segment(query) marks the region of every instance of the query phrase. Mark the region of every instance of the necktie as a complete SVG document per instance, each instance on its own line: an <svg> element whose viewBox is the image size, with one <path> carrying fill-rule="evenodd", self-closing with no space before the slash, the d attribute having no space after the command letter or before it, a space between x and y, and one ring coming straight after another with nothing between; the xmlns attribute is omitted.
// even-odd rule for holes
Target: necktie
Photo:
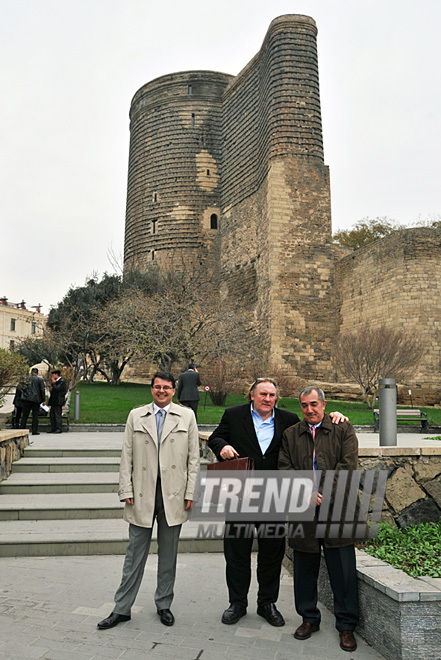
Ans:
<svg viewBox="0 0 441 660"><path fill-rule="evenodd" d="M157 433L158 443L160 442L164 423L166 413L167 412L161 409L157 411L156 416Z"/></svg>
<svg viewBox="0 0 441 660"><path fill-rule="evenodd" d="M315 438L316 430L315 426L310 427L314 445L313 452L313 470L315 473L318 469L316 456L315 443ZM315 475L314 473L314 490L318 490L317 477L316 473Z"/></svg>

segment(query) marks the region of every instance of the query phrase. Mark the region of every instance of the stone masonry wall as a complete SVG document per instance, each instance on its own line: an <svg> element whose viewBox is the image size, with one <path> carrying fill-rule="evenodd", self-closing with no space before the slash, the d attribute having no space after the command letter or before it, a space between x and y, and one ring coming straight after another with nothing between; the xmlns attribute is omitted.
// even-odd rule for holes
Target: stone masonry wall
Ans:
<svg viewBox="0 0 441 660"><path fill-rule="evenodd" d="M211 215L219 219L220 213L221 119L221 104L222 92L232 77L221 73L198 71L172 74L159 78L142 87L134 96L131 106L131 129L125 240L125 266L144 269L153 263L184 263L189 265L193 262L210 260L218 228L211 228Z"/></svg>
<svg viewBox="0 0 441 660"><path fill-rule="evenodd" d="M419 365L404 385L412 386L414 403L440 403L441 392L441 230L428 228L414 228L396 232L341 259L336 265L335 283L339 298L341 330L353 330L366 321L375 326L386 324L406 329L410 333L417 333L424 343L424 353Z"/></svg>
<svg viewBox="0 0 441 660"><path fill-rule="evenodd" d="M254 313L261 336L274 362L307 378L330 376L330 342L337 329L332 314L333 251L331 247L331 224L328 168L324 165L319 94L315 23L311 18L300 16L284 16L272 22L260 52L226 89L223 98L223 135L221 258L224 294L238 298ZM255 288L243 291L245 281Z"/></svg>

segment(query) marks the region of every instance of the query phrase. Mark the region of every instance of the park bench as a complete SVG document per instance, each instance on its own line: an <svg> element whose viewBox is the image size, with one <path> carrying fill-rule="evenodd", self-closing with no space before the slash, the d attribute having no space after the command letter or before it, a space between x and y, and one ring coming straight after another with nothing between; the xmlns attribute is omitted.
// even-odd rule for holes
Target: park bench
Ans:
<svg viewBox="0 0 441 660"><path fill-rule="evenodd" d="M397 409L396 413L397 417L397 423L401 421L405 422L414 421L419 421L421 425L420 432L429 431L428 419L427 414L419 409ZM379 431L379 425L380 413L379 409L373 409L374 421L374 432Z"/></svg>

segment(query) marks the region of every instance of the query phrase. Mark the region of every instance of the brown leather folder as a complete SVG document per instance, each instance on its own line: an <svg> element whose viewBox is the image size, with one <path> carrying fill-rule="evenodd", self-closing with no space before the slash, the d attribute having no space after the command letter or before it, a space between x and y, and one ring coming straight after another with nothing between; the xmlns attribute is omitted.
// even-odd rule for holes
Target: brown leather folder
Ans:
<svg viewBox="0 0 441 660"><path fill-rule="evenodd" d="M239 458L216 462L211 463L207 464L207 470L231 470L233 471L238 470L249 471L254 469L254 464L253 459L247 457Z"/></svg>

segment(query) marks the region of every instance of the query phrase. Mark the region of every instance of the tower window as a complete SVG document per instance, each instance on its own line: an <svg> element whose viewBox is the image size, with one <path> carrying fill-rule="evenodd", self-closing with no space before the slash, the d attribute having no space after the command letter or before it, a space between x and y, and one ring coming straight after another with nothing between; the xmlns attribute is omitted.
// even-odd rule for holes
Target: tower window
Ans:
<svg viewBox="0 0 441 660"><path fill-rule="evenodd" d="M31 334L36 334L36 324L37 323L33 322L31 324Z"/></svg>
<svg viewBox="0 0 441 660"><path fill-rule="evenodd" d="M193 128L195 125L195 115L196 114L192 113L191 118L191 124Z"/></svg>
<svg viewBox="0 0 441 660"><path fill-rule="evenodd" d="M152 250L152 261L156 260L155 259L155 252L156 251Z"/></svg>
<svg viewBox="0 0 441 660"><path fill-rule="evenodd" d="M210 176L210 169L207 169L206 174L207 172L207 176Z"/></svg>
<svg viewBox="0 0 441 660"><path fill-rule="evenodd" d="M152 201L155 203L157 202L157 193L155 192L152 197L153 197Z"/></svg>
<svg viewBox="0 0 441 660"><path fill-rule="evenodd" d="M15 318L11 318L10 321L10 331L15 331L16 329L16 320Z"/></svg>
<svg viewBox="0 0 441 660"><path fill-rule="evenodd" d="M157 220L155 219L153 220L152 221L152 234L156 234L157 228Z"/></svg>
<svg viewBox="0 0 441 660"><path fill-rule="evenodd" d="M188 85L188 94L191 95L192 95L192 85Z"/></svg>
<svg viewBox="0 0 441 660"><path fill-rule="evenodd" d="M217 230L218 228L218 217L216 214L212 214L210 220L210 228L213 230Z"/></svg>

